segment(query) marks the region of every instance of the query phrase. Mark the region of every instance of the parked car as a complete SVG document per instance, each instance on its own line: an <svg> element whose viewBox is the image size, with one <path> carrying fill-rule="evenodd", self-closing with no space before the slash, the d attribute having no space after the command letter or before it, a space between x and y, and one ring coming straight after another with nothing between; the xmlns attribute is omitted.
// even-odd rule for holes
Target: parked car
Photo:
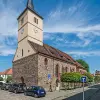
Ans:
<svg viewBox="0 0 100 100"><path fill-rule="evenodd" d="M2 87L1 85L1 90L8 90L10 84L8 83L3 83Z"/></svg>
<svg viewBox="0 0 100 100"><path fill-rule="evenodd" d="M24 91L24 95L29 96L33 96L37 98L40 97L45 97L46 93L45 89L43 87L39 86L32 86L30 87Z"/></svg>
<svg viewBox="0 0 100 100"><path fill-rule="evenodd" d="M1 81L0 84L0 89L2 87L3 83Z"/></svg>
<svg viewBox="0 0 100 100"><path fill-rule="evenodd" d="M9 92L13 92L17 94L18 93L23 93L26 88L26 85L21 83L18 84L14 83L15 84L11 84L9 87Z"/></svg>

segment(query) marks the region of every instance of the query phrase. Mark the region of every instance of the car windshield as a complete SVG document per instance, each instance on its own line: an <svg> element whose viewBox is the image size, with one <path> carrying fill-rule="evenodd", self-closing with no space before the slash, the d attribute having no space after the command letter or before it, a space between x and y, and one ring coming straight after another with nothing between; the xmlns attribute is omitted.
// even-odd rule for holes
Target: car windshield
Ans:
<svg viewBox="0 0 100 100"><path fill-rule="evenodd" d="M35 90L39 90L43 89L43 87L34 87Z"/></svg>

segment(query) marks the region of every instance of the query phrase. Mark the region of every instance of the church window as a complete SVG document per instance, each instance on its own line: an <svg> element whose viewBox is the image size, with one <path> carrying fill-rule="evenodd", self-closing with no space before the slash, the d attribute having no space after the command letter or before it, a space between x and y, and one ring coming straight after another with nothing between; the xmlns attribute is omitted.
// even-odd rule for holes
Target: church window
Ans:
<svg viewBox="0 0 100 100"><path fill-rule="evenodd" d="M23 55L23 48L22 50L22 57Z"/></svg>
<svg viewBox="0 0 100 100"><path fill-rule="evenodd" d="M30 50L27 51L30 52Z"/></svg>
<svg viewBox="0 0 100 100"><path fill-rule="evenodd" d="M66 72L68 72L68 68L66 66Z"/></svg>
<svg viewBox="0 0 100 100"><path fill-rule="evenodd" d="M59 65L57 64L55 68L55 76L58 77L59 77Z"/></svg>
<svg viewBox="0 0 100 100"><path fill-rule="evenodd" d="M34 22L37 24L38 24L38 20L35 16L34 18Z"/></svg>
<svg viewBox="0 0 100 100"><path fill-rule="evenodd" d="M21 26L24 22L24 16L21 20Z"/></svg>
<svg viewBox="0 0 100 100"><path fill-rule="evenodd" d="M62 65L62 73L64 73L64 67Z"/></svg>
<svg viewBox="0 0 100 100"><path fill-rule="evenodd" d="M44 60L44 64L47 65L48 63L48 59L46 57Z"/></svg>

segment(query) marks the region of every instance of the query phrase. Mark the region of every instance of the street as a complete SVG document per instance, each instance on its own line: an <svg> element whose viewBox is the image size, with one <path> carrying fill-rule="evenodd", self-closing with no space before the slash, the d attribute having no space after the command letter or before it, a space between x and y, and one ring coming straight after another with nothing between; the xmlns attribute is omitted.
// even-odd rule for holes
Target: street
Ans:
<svg viewBox="0 0 100 100"><path fill-rule="evenodd" d="M100 100L100 84L97 85L89 87L90 89L86 91L85 92L85 100ZM82 96L83 98L83 94L81 93L78 94L74 95L70 97L63 99L64 100L83 100Z"/></svg>
<svg viewBox="0 0 100 100"><path fill-rule="evenodd" d="M47 93L46 97L40 98L36 98L28 96L24 96L24 94L23 93L15 94L14 93L2 90L0 90L0 100L82 100L82 88L77 88L79 89L72 90L68 90L66 91L62 90L59 92L60 91L51 92L47 92ZM98 85L92 86L88 88L89 87L85 87L85 100L100 100L100 84Z"/></svg>

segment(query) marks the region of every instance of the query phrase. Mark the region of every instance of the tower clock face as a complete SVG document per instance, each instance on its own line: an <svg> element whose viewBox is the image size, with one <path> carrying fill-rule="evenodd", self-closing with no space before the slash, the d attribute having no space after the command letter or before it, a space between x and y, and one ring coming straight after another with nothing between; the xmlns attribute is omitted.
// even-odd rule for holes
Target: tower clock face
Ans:
<svg viewBox="0 0 100 100"><path fill-rule="evenodd" d="M38 33L38 29L36 28L34 28L34 32L37 33Z"/></svg>

